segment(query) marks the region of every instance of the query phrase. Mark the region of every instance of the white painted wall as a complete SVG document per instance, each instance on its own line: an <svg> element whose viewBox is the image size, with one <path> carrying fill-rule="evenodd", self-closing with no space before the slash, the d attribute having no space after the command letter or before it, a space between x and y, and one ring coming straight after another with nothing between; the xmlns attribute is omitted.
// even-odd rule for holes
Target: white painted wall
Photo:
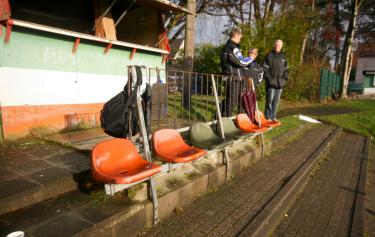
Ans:
<svg viewBox="0 0 375 237"><path fill-rule="evenodd" d="M375 94L375 88L364 88L364 94Z"/></svg>
<svg viewBox="0 0 375 237"><path fill-rule="evenodd" d="M363 57L358 59L356 72L355 81L357 83L362 83L364 82L364 78L363 71L367 71L370 70L375 71L375 57Z"/></svg>
<svg viewBox="0 0 375 237"><path fill-rule="evenodd" d="M107 101L122 90L127 81L127 76L93 74L87 73L82 73L55 71L49 70L27 69L7 67L0 67L0 106L46 105L75 104L102 103ZM156 83L156 77L151 77L151 83ZM144 83L141 89L145 88L146 77L144 74Z"/></svg>

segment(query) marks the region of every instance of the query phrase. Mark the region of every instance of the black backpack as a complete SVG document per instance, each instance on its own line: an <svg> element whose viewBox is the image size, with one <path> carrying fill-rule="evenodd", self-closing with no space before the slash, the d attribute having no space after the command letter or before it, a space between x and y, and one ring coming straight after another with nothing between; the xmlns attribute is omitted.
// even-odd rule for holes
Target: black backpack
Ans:
<svg viewBox="0 0 375 237"><path fill-rule="evenodd" d="M249 77L253 78L254 86L257 86L262 83L264 71L262 67L258 64L255 62L254 62L247 67L245 69L244 67L243 76L248 77Z"/></svg>
<svg viewBox="0 0 375 237"><path fill-rule="evenodd" d="M136 75L136 80L134 78L130 78L125 86L123 91L121 92L104 104L103 108L101 111L101 125L104 131L111 136L121 138L129 138L139 132L138 120L136 102L137 104L136 97L138 88L142 85L142 74L141 67L135 65ZM137 81L133 89L128 94L128 92L131 87L131 81Z"/></svg>

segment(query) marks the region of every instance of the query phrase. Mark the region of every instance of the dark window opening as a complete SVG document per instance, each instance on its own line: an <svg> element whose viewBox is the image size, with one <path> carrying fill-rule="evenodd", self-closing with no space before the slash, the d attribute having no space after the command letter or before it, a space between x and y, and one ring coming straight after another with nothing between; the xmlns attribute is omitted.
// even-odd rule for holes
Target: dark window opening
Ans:
<svg viewBox="0 0 375 237"><path fill-rule="evenodd" d="M117 35L117 39L121 41L130 42L152 47L158 47L157 43L159 42L159 35L163 33L164 29L160 15L160 11L157 9L145 6L134 4L127 12L126 14L120 21L116 28ZM116 22L120 17L129 7L132 1L117 1L112 10L112 14L115 21Z"/></svg>
<svg viewBox="0 0 375 237"><path fill-rule="evenodd" d="M78 1L72 0L59 1L39 0L35 0L31 1L27 0L14 0L10 1L12 14L12 18L25 21L44 25L63 29L88 34L92 34L91 30L94 25L93 5L91 0L82 0Z"/></svg>
<svg viewBox="0 0 375 237"><path fill-rule="evenodd" d="M94 28L95 24L111 3L113 0L102 2L101 9L98 11L98 1L104 0L82 0L78 1L72 0L59 1L37 0L30 1L28 0L10 0L11 6L12 18L19 20L25 21L86 34L95 35L96 30ZM106 19L105 26L101 25L104 31L109 30L108 34L101 34L97 33L97 36L109 39L116 39L120 41L128 42L151 47L159 48L159 43L161 35L164 31L164 29L159 9L137 4L132 4L133 0L118 0L106 16L111 20ZM116 22L127 9L125 16L119 21L118 25L114 28ZM111 33L112 37L108 37Z"/></svg>

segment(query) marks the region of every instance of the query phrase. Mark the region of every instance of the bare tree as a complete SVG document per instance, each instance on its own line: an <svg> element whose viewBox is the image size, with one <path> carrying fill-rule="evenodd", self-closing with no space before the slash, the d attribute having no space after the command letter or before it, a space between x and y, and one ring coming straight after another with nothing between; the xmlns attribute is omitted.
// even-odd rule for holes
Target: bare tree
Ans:
<svg viewBox="0 0 375 237"><path fill-rule="evenodd" d="M342 56L341 59L341 68L340 72L343 82L341 97L347 97L347 90L352 64L352 51L353 47L352 47L355 35L355 33L357 26L357 21L359 9L361 5L362 1L363 0L351 0L350 3L350 18L348 24L347 30L345 36Z"/></svg>
<svg viewBox="0 0 375 237"><path fill-rule="evenodd" d="M264 27L265 25L272 17L276 8L277 4L280 4L285 1L279 0L266 0L262 1L258 0L240 0L236 1L220 0L214 0L210 1L207 1L205 10L204 11L206 14L216 16L227 16L232 24L236 26L244 25L249 23L253 18L255 19L256 27Z"/></svg>
<svg viewBox="0 0 375 237"><path fill-rule="evenodd" d="M252 23L254 19L255 27L259 29L264 29L269 21L271 20L277 8L283 5L287 7L288 1L284 0L239 0L235 1L221 0L196 0L196 14L206 14L212 16L227 17L229 25L240 26ZM169 36L171 43L177 38L180 37L184 34L186 18L186 14L167 13L164 18L168 32L171 32ZM179 0L175 0L174 3L185 7L186 1Z"/></svg>
<svg viewBox="0 0 375 237"><path fill-rule="evenodd" d="M224 0L214 0L210 1L207 1L206 8L204 9L204 13L213 16L224 16L229 18L231 24L232 24L236 26L240 26L242 24L244 24L249 21L250 13L251 1L249 0L230 1Z"/></svg>
<svg viewBox="0 0 375 237"><path fill-rule="evenodd" d="M170 32L169 39L171 43L178 38L182 36L183 36L185 28L186 20L186 14L182 13L176 14L175 12L171 12L164 15L164 19L165 25L167 32ZM195 11L196 15L202 14L206 8L209 1L210 0L196 0L196 7ZM186 1L182 1L178 0L179 1L172 1L176 4L183 7L186 7Z"/></svg>
<svg viewBox="0 0 375 237"><path fill-rule="evenodd" d="M307 31L303 40L300 54L300 64L302 64L303 63L304 55L306 47L306 44L309 36L310 30L311 29L307 30ZM315 0L312 0L311 3L311 10L312 14L314 14L315 8Z"/></svg>
<svg viewBox="0 0 375 237"><path fill-rule="evenodd" d="M335 34L334 44L335 48L335 57L334 68L336 72L339 72L340 70L339 62L340 58L341 51L340 44L340 39L342 35L342 28L340 22L340 2L339 0L335 0L335 14L334 18Z"/></svg>

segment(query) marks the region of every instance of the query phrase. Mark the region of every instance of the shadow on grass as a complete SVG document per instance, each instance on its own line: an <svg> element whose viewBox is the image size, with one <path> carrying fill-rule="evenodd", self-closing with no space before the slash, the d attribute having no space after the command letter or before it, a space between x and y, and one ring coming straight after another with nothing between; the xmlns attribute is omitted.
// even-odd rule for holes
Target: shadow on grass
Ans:
<svg viewBox="0 0 375 237"><path fill-rule="evenodd" d="M278 114L279 117L284 117L290 115L302 114L304 115L317 116L336 115L352 113L361 112L363 111L363 109L357 108L338 106L331 106L324 105L320 106L309 107L295 108L289 108L281 110Z"/></svg>

